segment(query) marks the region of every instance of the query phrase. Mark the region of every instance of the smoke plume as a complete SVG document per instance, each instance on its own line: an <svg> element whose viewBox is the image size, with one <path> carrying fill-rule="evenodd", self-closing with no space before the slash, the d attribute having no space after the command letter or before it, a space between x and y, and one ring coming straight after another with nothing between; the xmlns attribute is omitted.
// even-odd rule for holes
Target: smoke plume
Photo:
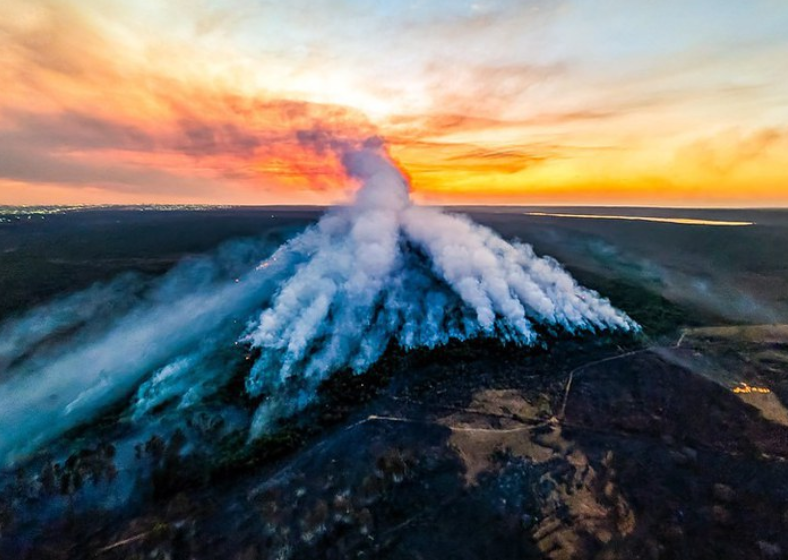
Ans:
<svg viewBox="0 0 788 560"><path fill-rule="evenodd" d="M245 382L248 393L264 397L251 425L252 437L265 433L276 419L298 412L313 400L318 384L333 372L345 367L364 372L392 342L405 348L432 347L454 339L489 336L524 345L534 344L538 336L535 326L568 332L639 328L628 317L596 293L578 285L554 259L537 256L529 245L509 242L467 218L411 204L408 182L376 139L356 146L333 144L350 178L360 185L352 204L328 211L319 222L271 253L260 247L232 246L220 256L177 267L99 329L89 329L91 318L115 288L100 286L28 315L2 328L14 342L0 347L0 362L10 365L0 381L0 459L7 462L91 418L107 406L131 395L131 417L139 423L156 407L175 398L179 407L191 406L222 385L230 373L214 358L222 348L245 342L260 352ZM65 307L78 305L84 309L70 338L53 346L41 343L70 316ZM134 293L124 284L118 293Z"/></svg>
<svg viewBox="0 0 788 560"><path fill-rule="evenodd" d="M343 162L349 175L362 183L352 206L331 211L312 229L290 243L289 252L299 254L304 264L283 282L272 303L250 325L245 339L263 351L246 382L249 393L271 395L257 413L252 433L265 432L270 421L307 404L318 383L334 370L346 366L360 372L370 366L393 340L403 347L436 346L452 338L465 339L482 335L495 336L524 345L535 343L534 323L568 330L635 329L634 323L597 294L581 287L553 259L537 257L529 245L508 242L464 217L410 204L408 182L377 144L367 143L362 149L346 152Z"/></svg>

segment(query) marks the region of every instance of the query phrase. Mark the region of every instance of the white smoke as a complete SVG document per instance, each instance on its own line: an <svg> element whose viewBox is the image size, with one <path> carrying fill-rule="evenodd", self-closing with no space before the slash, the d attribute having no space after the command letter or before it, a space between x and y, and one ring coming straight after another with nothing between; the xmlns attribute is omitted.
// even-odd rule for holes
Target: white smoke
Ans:
<svg viewBox="0 0 788 560"><path fill-rule="evenodd" d="M5 326L3 331L15 333L18 340L29 339L37 344L13 353L27 358L0 373L0 464L13 461L62 433L91 419L106 407L129 395L151 374L173 362L177 363L225 335L224 343L238 335L234 323L242 324L253 311L266 303L276 288L278 274L296 264L287 261L286 257L268 259L272 265L259 270L255 267L237 279L226 281L222 270L239 268L241 262L226 266L226 260L244 261L250 248L242 244L230 246L227 255L185 264L176 268L168 274L130 310L110 318L94 318L104 328L79 330L66 339L46 344L40 328L25 336L24 325L38 326L33 319L43 314L37 309L26 316ZM165 380L149 393L141 390L141 395L154 395L168 388L176 378L183 380L185 373L178 376L158 376ZM57 314L62 315L80 298L66 298ZM100 286L84 292L106 295L113 285ZM193 378L188 381L190 386L199 386L201 379ZM58 334L53 323L47 326L54 334Z"/></svg>
<svg viewBox="0 0 788 560"><path fill-rule="evenodd" d="M6 370L9 366L40 344L56 334L90 326L95 327L106 315L107 308L127 310L139 301L134 297L141 281L133 275L124 275L107 284L97 285L83 291L39 307L20 319L0 326L0 371Z"/></svg>
<svg viewBox="0 0 788 560"><path fill-rule="evenodd" d="M243 340L261 351L245 383L249 393L265 397L252 422L252 436L266 432L272 421L303 409L314 397L317 385L333 372L348 366L359 373L374 363L392 342L407 348L441 345L449 340L489 335L528 346L537 340L536 324L564 331L614 329L637 330L635 323L598 294L581 287L553 259L536 256L529 245L508 242L466 218L410 203L408 182L376 142L368 142L356 149L345 149L342 159L349 175L361 185L352 205L331 210L316 224L278 249L271 257L230 280L218 272L227 269L209 260L174 269L151 292L98 329L78 329L66 344L39 348L52 332L75 321L67 310L85 304L77 322L91 322L113 289L96 288L35 312L0 329L11 336L0 348L0 366L14 362L0 378L0 460L7 462L97 415L105 407L133 393L131 417L140 423L152 410L174 399L187 408L220 386L230 374L210 357L220 349Z"/></svg>
<svg viewBox="0 0 788 560"><path fill-rule="evenodd" d="M346 366L361 372L377 360L392 340L405 348L442 344L450 338L464 339L481 335L494 336L525 345L535 342L534 322L567 330L636 329L634 322L596 293L579 286L554 259L537 257L530 246L506 241L493 232L465 218L410 204L408 182L378 146L372 144L347 154L343 160L349 175L362 182L353 205L329 212L315 227L292 242L288 250L304 255L304 262L282 285L271 305L250 325L246 339L263 352L246 382L250 393L270 395L255 417L253 435L266 431L271 421L285 413L292 414L308 402L318 383L333 371Z"/></svg>

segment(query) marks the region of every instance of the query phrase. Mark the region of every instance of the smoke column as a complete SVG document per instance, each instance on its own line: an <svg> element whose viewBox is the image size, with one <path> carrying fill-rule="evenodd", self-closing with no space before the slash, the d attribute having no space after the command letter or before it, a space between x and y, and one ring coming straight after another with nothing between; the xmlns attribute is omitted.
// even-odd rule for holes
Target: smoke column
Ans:
<svg viewBox="0 0 788 560"><path fill-rule="evenodd" d="M352 205L329 210L320 221L232 280L221 279L216 261L176 268L146 297L139 297L120 315L98 329L83 328L55 350L39 350L37 345L66 320L69 305L85 309L77 319L86 323L112 292L112 287L96 288L36 311L0 329L14 344L0 345L0 368L12 364L0 378L0 461L7 463L90 418L107 406L132 393L132 417L141 422L156 405L178 396L180 407L193 405L224 382L229 372L208 364L217 350L243 341L261 351L245 383L248 393L265 396L251 423L252 437L265 433L276 419L297 413L313 400L318 384L334 371L347 366L360 373L376 361L391 342L409 348L440 345L451 339L489 336L524 345L536 343L535 324L566 331L636 330L638 325L596 293L582 287L552 258L537 256L529 245L509 242L465 217L411 204L408 182L376 139L357 146L331 145L340 152L346 171L360 186ZM134 292L124 285L122 294Z"/></svg>
<svg viewBox="0 0 788 560"><path fill-rule="evenodd" d="M246 383L249 393L271 395L258 410L252 429L253 434L265 432L271 421L284 414L292 414L309 402L317 384L333 371L346 365L361 372L376 360L392 340L406 348L439 345L451 338L464 339L481 335L498 337L524 345L535 343L534 322L567 330L636 329L635 323L599 295L581 287L553 259L537 257L530 246L509 243L490 230L464 218L410 203L408 182L376 141L368 141L361 149L344 151L343 162L348 175L362 183L352 206L331 211L314 228L292 242L290 251L302 254L304 263L282 284L271 305L249 327L246 339L263 351Z"/></svg>

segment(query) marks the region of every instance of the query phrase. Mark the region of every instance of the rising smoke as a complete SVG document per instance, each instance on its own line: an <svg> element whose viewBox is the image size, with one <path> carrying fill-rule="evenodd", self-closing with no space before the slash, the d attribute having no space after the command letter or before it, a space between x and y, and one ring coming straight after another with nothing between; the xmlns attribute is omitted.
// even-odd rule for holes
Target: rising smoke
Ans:
<svg viewBox="0 0 788 560"><path fill-rule="evenodd" d="M0 457L5 463L92 417L107 406L132 394L132 418L141 423L155 407L176 398L179 407L190 407L225 383L229 372L213 357L222 348L245 342L260 351L245 383L249 394L264 397L251 425L252 437L268 431L272 421L303 409L315 396L317 385L333 372L347 366L360 373L376 361L391 342L409 348L440 345L451 339L490 336L528 346L537 340L535 324L569 332L637 328L633 321L596 293L579 286L553 258L536 256L529 245L509 242L467 218L411 204L408 181L386 154L379 141L373 139L356 146L334 144L350 178L361 185L351 205L330 210L312 227L271 253L261 248L230 247L221 258L208 258L176 268L98 330L89 327L108 295L134 293L132 288L96 287L2 327L13 342L0 347L0 359L8 367L0 382ZM67 306L85 305L70 339L53 347L40 344L68 320ZM249 262L249 255L265 255L232 280L220 272Z"/></svg>

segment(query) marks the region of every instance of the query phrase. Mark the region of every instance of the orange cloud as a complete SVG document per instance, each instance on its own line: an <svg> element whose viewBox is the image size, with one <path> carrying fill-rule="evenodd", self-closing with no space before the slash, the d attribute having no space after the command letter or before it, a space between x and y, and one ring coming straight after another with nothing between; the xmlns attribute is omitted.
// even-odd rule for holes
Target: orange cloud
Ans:
<svg viewBox="0 0 788 560"><path fill-rule="evenodd" d="M161 74L128 58L80 12L65 5L43 4L24 17L2 24L2 68L7 88L0 104L0 178L15 186L0 190L0 203L38 199L37 195L20 195L20 183L35 191L43 185L72 186L75 200L82 202L101 201L114 192L121 198L136 192L140 201L153 199L162 201L194 199L212 201L291 201L315 201L314 191L323 191L322 199L344 196L347 186L338 157L331 151L318 152L298 139L298 133L318 127L326 134L345 139L361 139L376 133L363 114L345 107L278 98L263 90L247 95L237 93L227 84Z"/></svg>
<svg viewBox="0 0 788 560"><path fill-rule="evenodd" d="M308 41L303 54L258 53L245 60L222 40L222 33L243 21L238 12L210 10L200 3L189 22L165 22L162 35L146 30L147 21L119 1L88 5L71 0L10 1L0 25L0 203L81 202L328 203L347 197L349 184L332 143L353 143L372 136L384 136L391 151L413 178L415 194L421 200L444 203L717 205L722 204L788 204L788 136L784 125L725 126L703 112L716 103L739 102L760 90L745 86L723 89L704 85L690 92L662 87L688 65L694 74L703 60L678 58L656 73L645 69L614 88L585 73L579 82L572 63L515 61L508 45L541 20L531 12L479 11L454 21L413 21L412 35L401 37L391 29L380 29L382 44L396 51L385 63L403 55L395 79L388 79L386 65L356 75ZM415 40L436 50L433 57L408 59L408 43ZM315 30L322 14L300 14ZM487 59L487 46L497 41L498 49Z"/></svg>

